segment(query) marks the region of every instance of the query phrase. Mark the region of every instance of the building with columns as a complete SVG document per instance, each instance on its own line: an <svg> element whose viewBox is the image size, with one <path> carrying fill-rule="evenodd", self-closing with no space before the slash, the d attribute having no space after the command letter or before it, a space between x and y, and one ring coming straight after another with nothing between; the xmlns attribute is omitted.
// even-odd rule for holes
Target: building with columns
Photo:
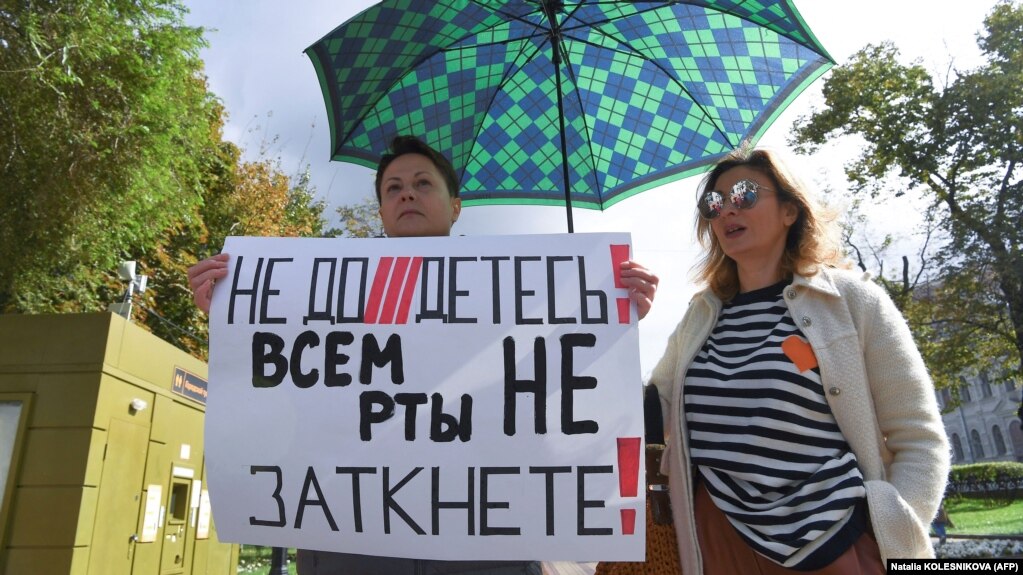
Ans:
<svg viewBox="0 0 1023 575"><path fill-rule="evenodd" d="M976 377L962 380L960 391L960 404L955 406L949 389L937 390L938 401L943 413L943 421L952 449L952 464L997 461L1023 461L1023 433L1019 411L1022 391L1019 382L1013 379L997 382L992 381L986 373Z"/></svg>

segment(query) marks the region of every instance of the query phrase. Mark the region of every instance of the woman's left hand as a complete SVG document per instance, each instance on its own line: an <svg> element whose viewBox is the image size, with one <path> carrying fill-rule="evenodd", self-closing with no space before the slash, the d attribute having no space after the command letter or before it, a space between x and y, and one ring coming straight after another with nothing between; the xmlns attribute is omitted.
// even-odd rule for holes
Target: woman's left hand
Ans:
<svg viewBox="0 0 1023 575"><path fill-rule="evenodd" d="M621 263L621 273L622 283L629 289L629 297L637 304L639 319L643 319L651 309L659 279L656 275L637 262L629 260Z"/></svg>

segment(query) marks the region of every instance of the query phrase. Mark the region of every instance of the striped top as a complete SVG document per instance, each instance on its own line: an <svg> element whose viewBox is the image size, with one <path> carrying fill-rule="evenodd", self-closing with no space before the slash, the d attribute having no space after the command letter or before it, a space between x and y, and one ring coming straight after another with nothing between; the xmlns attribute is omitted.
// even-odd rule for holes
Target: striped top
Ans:
<svg viewBox="0 0 1023 575"><path fill-rule="evenodd" d="M782 297L787 281L740 295L723 306L715 328L686 373L683 407L688 429L691 461L715 503L754 550L783 566L799 570L819 569L833 562L866 530L865 491L862 475L825 399L818 364L812 349L794 322Z"/></svg>

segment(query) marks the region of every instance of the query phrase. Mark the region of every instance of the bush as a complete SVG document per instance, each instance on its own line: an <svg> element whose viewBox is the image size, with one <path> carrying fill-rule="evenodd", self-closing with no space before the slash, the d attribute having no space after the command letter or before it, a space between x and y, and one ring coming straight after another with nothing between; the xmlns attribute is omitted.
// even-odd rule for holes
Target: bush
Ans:
<svg viewBox="0 0 1023 575"><path fill-rule="evenodd" d="M950 472L948 491L948 495L952 496L1015 499L1023 497L1023 463L1015 462L989 462L958 465L953 465Z"/></svg>
<svg viewBox="0 0 1023 575"><path fill-rule="evenodd" d="M965 559L988 558L1014 558L1023 554L1023 542L1015 540L973 539L950 539L944 544L939 544L934 547L938 559Z"/></svg>

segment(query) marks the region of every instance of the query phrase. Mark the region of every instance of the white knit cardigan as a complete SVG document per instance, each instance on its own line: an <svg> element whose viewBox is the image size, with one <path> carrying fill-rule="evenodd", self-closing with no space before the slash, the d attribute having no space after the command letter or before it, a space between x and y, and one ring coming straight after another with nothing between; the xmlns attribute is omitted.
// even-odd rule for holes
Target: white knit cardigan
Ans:
<svg viewBox="0 0 1023 575"><path fill-rule="evenodd" d="M810 277L797 276L784 291L784 299L794 320L811 345L819 363L824 393L839 426L856 457L865 482L870 519L883 559L934 557L927 529L943 495L950 466L949 447L931 381L904 318L884 291L866 276L843 270L824 269ZM667 476L681 562L685 575L702 575L704 567L697 540L693 512L693 494L685 422L682 412L682 390L686 371L714 327L722 304L708 289L695 295L687 312L669 340L665 354L656 367L649 382L657 386L665 416L667 451L661 464Z"/></svg>

